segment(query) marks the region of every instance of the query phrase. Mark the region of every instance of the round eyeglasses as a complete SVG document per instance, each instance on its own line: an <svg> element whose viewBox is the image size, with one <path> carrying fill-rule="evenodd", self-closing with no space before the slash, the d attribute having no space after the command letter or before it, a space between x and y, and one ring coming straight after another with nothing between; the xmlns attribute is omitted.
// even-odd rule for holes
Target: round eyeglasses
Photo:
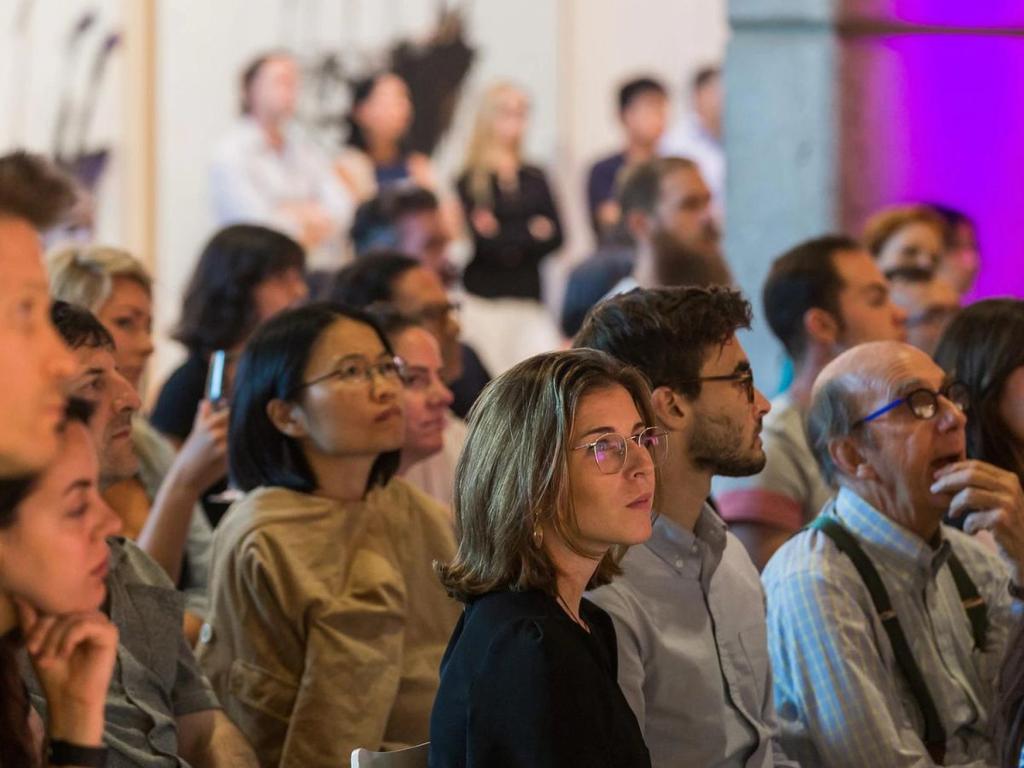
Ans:
<svg viewBox="0 0 1024 768"><path fill-rule="evenodd" d="M892 401L872 412L852 425L855 428L863 424L869 423L900 406L905 404L916 418L926 420L934 418L938 412L938 400L939 396L946 398L961 412L965 412L969 409L970 399L968 387L961 382L954 381L941 387L938 391L922 388L914 390L904 396Z"/></svg>
<svg viewBox="0 0 1024 768"><path fill-rule="evenodd" d="M655 467L659 466L668 455L668 431L657 427L649 427L636 434L626 437L616 433L604 433L592 442L573 447L572 451L587 450L594 458L600 471L605 474L614 474L621 471L625 463L629 442L633 442L647 451Z"/></svg>
<svg viewBox="0 0 1024 768"><path fill-rule="evenodd" d="M375 376L394 383L402 383L406 363L398 356L384 356L373 362L362 355L349 355L336 362L331 370L308 381L303 382L293 390L293 394L324 381L334 380L346 386L373 384Z"/></svg>

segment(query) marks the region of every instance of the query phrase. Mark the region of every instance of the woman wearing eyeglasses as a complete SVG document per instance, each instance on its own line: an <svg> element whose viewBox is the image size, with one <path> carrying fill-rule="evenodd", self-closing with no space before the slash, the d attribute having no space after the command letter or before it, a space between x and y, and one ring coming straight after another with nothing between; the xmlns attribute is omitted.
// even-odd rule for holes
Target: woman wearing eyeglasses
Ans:
<svg viewBox="0 0 1024 768"><path fill-rule="evenodd" d="M262 765L311 767L346 765L353 748L394 749L425 741L441 653L459 612L432 577L431 562L452 557L454 543L446 510L394 476L404 434L401 365L374 321L362 312L319 304L285 312L261 327L247 345L238 369L230 426L231 477L247 495L235 504L215 533L210 617L201 634L198 655L230 718L249 736Z"/></svg>
<svg viewBox="0 0 1024 768"><path fill-rule="evenodd" d="M587 766L650 766L650 760L638 724L617 684L615 635L609 615L582 597L584 590L608 583L617 573L623 547L645 541L650 536L656 465L666 450L665 432L655 427L647 388L640 375L598 351L580 349L535 356L507 371L484 390L472 413L467 441L456 474L455 514L459 549L453 561L437 567L444 586L466 607L442 661L441 682L431 718L430 766L440 767Z"/></svg>

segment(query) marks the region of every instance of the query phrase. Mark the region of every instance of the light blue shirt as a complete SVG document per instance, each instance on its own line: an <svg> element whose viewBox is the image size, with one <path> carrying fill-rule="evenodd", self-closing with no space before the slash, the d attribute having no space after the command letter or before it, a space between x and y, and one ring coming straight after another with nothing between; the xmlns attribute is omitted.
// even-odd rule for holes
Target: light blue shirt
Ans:
<svg viewBox="0 0 1024 768"><path fill-rule="evenodd" d="M768 641L775 681L774 696L786 751L803 764L856 768L902 768L934 765L922 741L924 722L918 706L901 674L868 592L851 561L823 533L810 529L798 533L777 552L762 574L768 601ZM1009 571L999 557L979 542L957 530L942 526L940 544L935 548L879 512L848 489L842 487L835 503L822 512L835 517L858 541L880 574L947 733L946 766L993 766L992 719L998 674L1015 618L1008 590ZM989 623L987 651L976 651L969 622L947 563L950 550L954 550L987 604Z"/></svg>
<svg viewBox="0 0 1024 768"><path fill-rule="evenodd" d="M632 547L622 561L623 575L587 596L611 615L616 628L619 684L643 731L654 768L677 768L681 766L732 766L750 768L791 765L777 747L775 719L771 699L771 674L767 655L763 593L756 570L743 547L709 506L704 507L692 533L663 517L656 519L652 536L645 544Z"/></svg>

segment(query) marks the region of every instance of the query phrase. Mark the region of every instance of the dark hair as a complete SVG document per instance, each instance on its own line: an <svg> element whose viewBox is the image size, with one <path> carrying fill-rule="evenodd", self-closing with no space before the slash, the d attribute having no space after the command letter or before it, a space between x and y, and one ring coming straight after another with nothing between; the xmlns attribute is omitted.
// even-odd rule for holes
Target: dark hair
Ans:
<svg viewBox="0 0 1024 768"><path fill-rule="evenodd" d="M73 180L53 163L42 156L21 151L0 156L0 217L13 217L25 220L38 230L46 230L60 223L75 204L77 196Z"/></svg>
<svg viewBox="0 0 1024 768"><path fill-rule="evenodd" d="M661 182L667 176L681 170L698 170L696 163L690 159L678 157L665 157L643 163L627 171L623 177L617 191L617 198L624 215L636 209L649 214L655 212L661 193Z"/></svg>
<svg viewBox="0 0 1024 768"><path fill-rule="evenodd" d="M667 97L667 91L664 85L656 79L651 77L641 77L629 80L622 84L618 93L618 106L620 115L624 113L631 105L634 100L643 95L652 94Z"/></svg>
<svg viewBox="0 0 1024 768"><path fill-rule="evenodd" d="M423 324L417 320L402 314L388 305L379 304L367 310L386 337L392 340L410 328L423 328Z"/></svg>
<svg viewBox="0 0 1024 768"><path fill-rule="evenodd" d="M267 412L267 404L273 399L294 400L302 382L313 347L327 328L340 319L346 318L365 324L375 331L387 351L393 353L390 344L372 316L360 310L326 303L315 303L282 312L269 320L257 330L247 344L239 362L229 424L229 461L232 480L243 490L248 491L259 486L278 486L309 493L316 488L317 480L298 442L278 430L271 421ZM398 469L400 451L380 453L372 468L366 489L386 484Z"/></svg>
<svg viewBox="0 0 1024 768"><path fill-rule="evenodd" d="M1020 621L1017 627L1011 634L997 687L997 702L995 716L996 725L994 736L997 752L998 765L1002 768L1018 768L1021 755L1024 748L1024 621Z"/></svg>
<svg viewBox="0 0 1024 768"><path fill-rule="evenodd" d="M935 360L946 372L967 386L970 397L970 409L966 427L967 456L991 463L1016 474L1024 484L1024 447L1017 444L1007 429L1000 412L1001 396L1007 379L1013 371L1024 365L1024 301L1005 298L980 301L961 310L945 330L935 351Z"/></svg>
<svg viewBox="0 0 1024 768"><path fill-rule="evenodd" d="M692 77L692 88L695 93L699 91L720 77L721 73L720 67L716 65L707 65L699 68Z"/></svg>
<svg viewBox="0 0 1024 768"><path fill-rule="evenodd" d="M173 336L193 353L205 355L215 350L234 348L250 335L258 323L257 311L253 299L253 291L261 282L291 269L305 270L305 257L302 247L287 235L262 226L238 223L216 233L203 249L185 292L181 319Z"/></svg>
<svg viewBox="0 0 1024 768"><path fill-rule="evenodd" d="M584 348L543 354L524 360L489 383L471 410L466 441L456 469L454 510L458 550L452 563L434 563L444 587L455 598L466 603L475 596L501 589L521 590L540 589L553 596L556 592L557 570L546 550L532 544L531 534L538 521L549 521L572 551L594 557L581 546L578 518L572 503L567 471L573 423L579 403L588 393L614 386L625 387L646 424L655 424L646 382L638 372L601 352ZM604 553L587 587L592 589L607 583L621 572L618 563L625 549L617 547Z"/></svg>
<svg viewBox="0 0 1024 768"><path fill-rule="evenodd" d="M722 286L701 287L685 286L668 288L636 289L601 302L591 311L574 340L574 346L595 348L643 372L653 388L667 386L693 399L700 395L701 385L698 379L706 356L713 347L723 345L737 329L750 327L751 307L738 291Z"/></svg>
<svg viewBox="0 0 1024 768"><path fill-rule="evenodd" d="M369 148L367 137L355 117L358 108L371 97L378 83L387 76L392 76L404 80L401 76L390 70L381 70L351 83L351 102L349 111L345 118L345 122L348 127L348 136L346 140L346 144L366 152ZM406 150L404 138L398 149L402 154Z"/></svg>
<svg viewBox="0 0 1024 768"><path fill-rule="evenodd" d="M101 347L113 352L116 345L111 334L88 309L56 299L51 306L51 320L57 331L67 345L73 350L84 347L92 349Z"/></svg>
<svg viewBox="0 0 1024 768"><path fill-rule="evenodd" d="M839 234L830 234L802 242L781 255L773 262L763 288L763 305L769 327L795 361L801 361L806 351L807 343L803 322L805 313L812 308L820 308L832 314L841 326L843 322L839 305L839 294L844 284L835 264L835 254L842 251L862 250L863 246L851 237Z"/></svg>
<svg viewBox="0 0 1024 768"><path fill-rule="evenodd" d="M363 308L379 303L390 303L393 298L393 286L398 277L410 270L422 266L416 259L395 251L378 251L370 253L339 271L328 291L326 299L339 304Z"/></svg>
<svg viewBox="0 0 1024 768"><path fill-rule="evenodd" d="M398 233L395 227L403 217L413 214L438 211L439 205L438 200L434 192L415 185L397 184L387 188L376 197L360 205L356 212L350 234L355 246L357 254L361 255L374 250L394 250L398 243Z"/></svg>
<svg viewBox="0 0 1024 768"><path fill-rule="evenodd" d="M263 66L271 60L281 58L293 59L292 54L283 48L262 53L250 61L243 71L241 79L241 91L240 112L245 115L251 114L252 105L250 99L250 91Z"/></svg>

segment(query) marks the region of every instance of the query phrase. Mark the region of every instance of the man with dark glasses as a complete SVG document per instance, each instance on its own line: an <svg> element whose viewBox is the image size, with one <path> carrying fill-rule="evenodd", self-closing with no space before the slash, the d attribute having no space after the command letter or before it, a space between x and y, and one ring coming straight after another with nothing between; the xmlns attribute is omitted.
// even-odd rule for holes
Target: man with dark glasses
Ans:
<svg viewBox="0 0 1024 768"><path fill-rule="evenodd" d="M619 650L618 681L641 726L654 768L685 765L740 765L761 768L791 764L778 748L766 643L763 595L756 570L744 548L707 502L713 474L745 475L757 472L766 461L759 434L769 403L754 385L753 372L735 331L750 326L750 306L738 292L722 287L686 287L630 291L601 303L590 313L574 344L600 349L641 370L651 381L653 405L666 453L660 465L654 508L658 516L649 542L629 549L622 562L623 576L587 596L613 616Z"/></svg>
<svg viewBox="0 0 1024 768"><path fill-rule="evenodd" d="M808 417L808 440L824 476L840 490L813 523L780 548L764 571L775 696L787 752L808 765L853 766L995 765L991 737L999 669L1020 597L1024 559L1024 494L1016 475L980 461L965 459L965 426L971 407L966 387L950 379L924 352L900 342L874 342L850 349L825 367L814 385ZM962 520L966 532L989 531L999 551L941 522L946 515Z"/></svg>

